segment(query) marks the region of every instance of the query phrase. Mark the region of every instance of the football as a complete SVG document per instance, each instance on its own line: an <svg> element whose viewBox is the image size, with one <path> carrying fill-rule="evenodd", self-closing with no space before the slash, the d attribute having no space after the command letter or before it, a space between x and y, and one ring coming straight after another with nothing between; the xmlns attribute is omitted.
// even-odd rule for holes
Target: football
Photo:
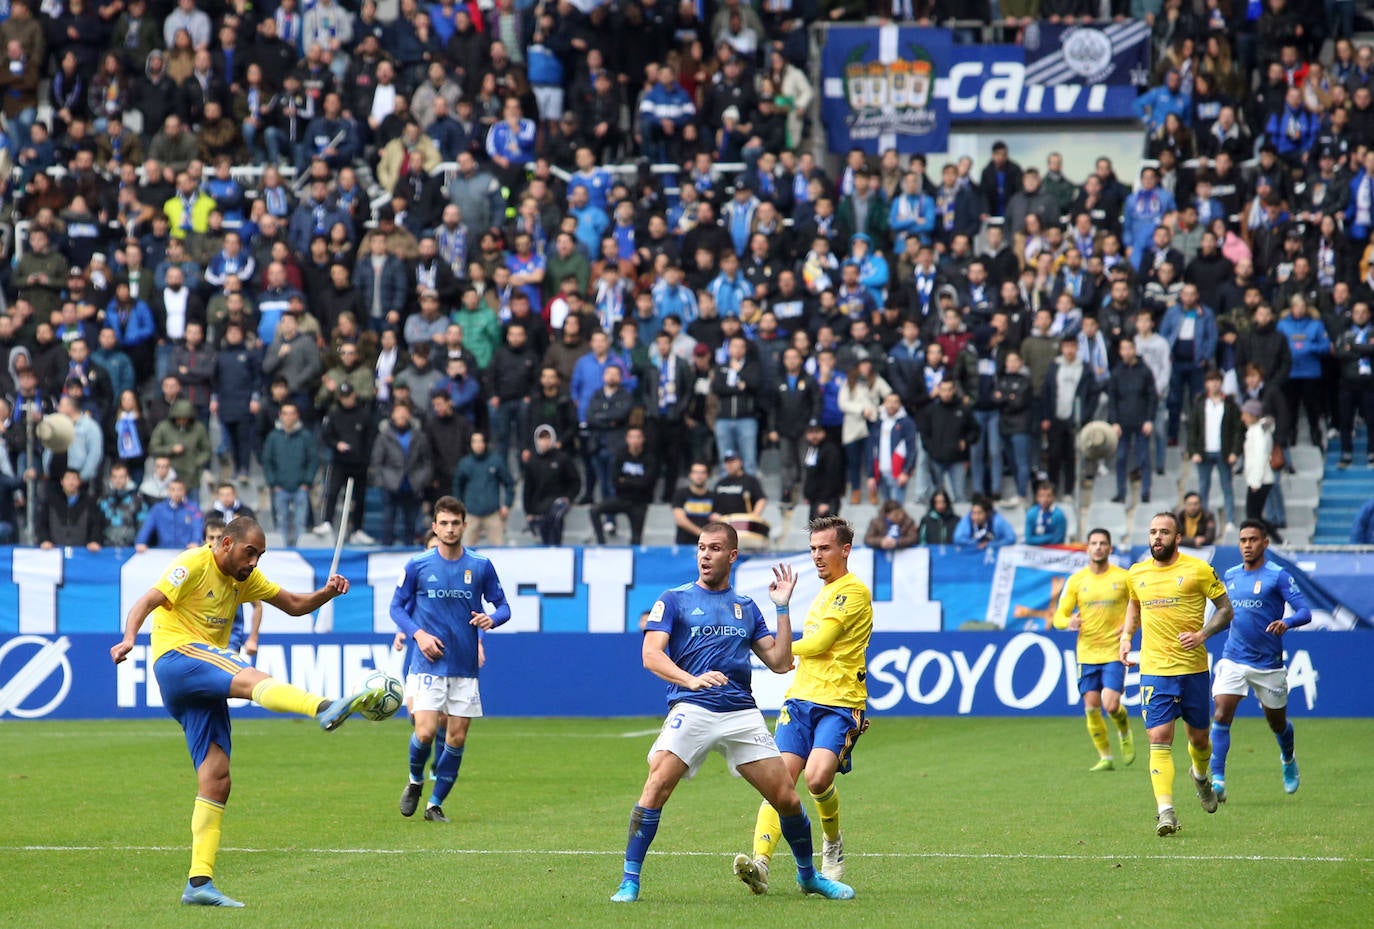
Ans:
<svg viewBox="0 0 1374 929"><path fill-rule="evenodd" d="M403 705L404 695L403 687L400 681L381 670L374 670L361 682L364 689L378 689L384 691L384 696L378 705L360 711L360 715L372 721L382 721L393 717Z"/></svg>

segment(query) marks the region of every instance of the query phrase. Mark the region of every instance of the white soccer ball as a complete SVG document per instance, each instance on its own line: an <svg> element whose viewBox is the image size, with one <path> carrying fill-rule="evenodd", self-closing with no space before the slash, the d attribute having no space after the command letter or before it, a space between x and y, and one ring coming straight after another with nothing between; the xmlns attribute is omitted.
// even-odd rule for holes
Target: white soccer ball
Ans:
<svg viewBox="0 0 1374 929"><path fill-rule="evenodd" d="M370 708L361 710L359 714L370 721L381 721L392 718L403 705L404 699L403 685L400 681L381 670L374 670L362 681L362 688L369 690L377 689L384 691L384 696L378 704Z"/></svg>

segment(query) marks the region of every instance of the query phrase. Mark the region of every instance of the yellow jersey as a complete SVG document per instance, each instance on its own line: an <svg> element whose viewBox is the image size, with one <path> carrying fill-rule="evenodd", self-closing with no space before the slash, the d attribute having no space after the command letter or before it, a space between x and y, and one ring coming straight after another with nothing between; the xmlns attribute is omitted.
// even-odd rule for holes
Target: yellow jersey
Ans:
<svg viewBox="0 0 1374 929"><path fill-rule="evenodd" d="M1075 610L1080 618L1076 650L1078 664L1100 664L1120 661L1119 639L1129 598L1129 571L1109 563L1105 572L1098 575L1088 566L1073 574L1065 583L1054 618L1055 628L1066 628Z"/></svg>
<svg viewBox="0 0 1374 929"><path fill-rule="evenodd" d="M806 616L802 638L793 643L793 653L799 659L795 678L785 697L803 700L826 706L864 709L867 701L866 672L866 650L871 636L873 615L870 592L854 573L850 572L824 586L814 600Z"/></svg>
<svg viewBox="0 0 1374 929"><path fill-rule="evenodd" d="M244 603L273 599L280 591L280 586L267 580L256 568L246 581L240 582L220 571L214 559L214 551L208 545L181 553L176 557L155 586L167 599L169 606L155 608L152 614L152 660L181 645L197 643L227 648L235 616Z"/></svg>
<svg viewBox="0 0 1374 929"><path fill-rule="evenodd" d="M1159 567L1150 556L1130 568L1130 599L1139 603L1141 632L1140 669L1144 675L1176 676L1208 671L1207 654L1204 648L1186 649L1177 640L1179 633L1199 631L1203 626L1207 601L1225 594L1225 588L1215 571L1206 561L1180 553L1175 563Z"/></svg>

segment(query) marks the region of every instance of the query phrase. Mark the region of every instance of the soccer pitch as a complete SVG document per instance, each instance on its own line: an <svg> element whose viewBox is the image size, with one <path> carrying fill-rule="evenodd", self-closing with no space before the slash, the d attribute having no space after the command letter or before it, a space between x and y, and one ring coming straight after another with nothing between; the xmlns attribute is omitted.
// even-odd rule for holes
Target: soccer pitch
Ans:
<svg viewBox="0 0 1374 929"><path fill-rule="evenodd" d="M838 903L799 895L785 845L774 859L771 894L755 898L730 874L733 853L749 850L757 796L714 756L696 780L678 787L645 865L641 902L626 906L608 902L618 883L628 815L640 788L658 719L485 719L474 722L461 776L445 808L454 821L447 826L399 816L409 726L401 720L372 725L356 718L330 736L304 720L247 721L235 725L234 780L215 881L249 906L243 911L198 910L177 903L187 870L194 779L180 731L173 721L0 724L5 783L0 798L0 926L30 928L231 925L261 927L670 927L840 924L882 927L1091 927L1134 924L1249 928L1374 927L1374 724L1364 720L1296 720L1303 787L1294 797L1283 794L1275 742L1259 718L1237 720L1228 770L1229 803L1208 817L1192 796L1182 744L1176 750L1181 835L1156 838L1142 723L1133 717L1140 759L1112 773L1088 774L1093 757L1081 719L878 719L858 746L854 773L840 779L848 873L858 899Z"/></svg>

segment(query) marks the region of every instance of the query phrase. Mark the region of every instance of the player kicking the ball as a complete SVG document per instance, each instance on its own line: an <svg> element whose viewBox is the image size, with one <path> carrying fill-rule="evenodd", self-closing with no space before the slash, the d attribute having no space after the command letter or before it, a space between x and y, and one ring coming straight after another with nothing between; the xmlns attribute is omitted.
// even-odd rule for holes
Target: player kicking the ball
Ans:
<svg viewBox="0 0 1374 929"><path fill-rule="evenodd" d="M416 649L408 666L406 691L413 694L414 731L409 750L409 778L398 805L403 816L412 816L418 808L424 780L424 769L443 713L447 715L445 743L434 764L434 785L424 813L425 820L448 823L442 807L458 775L471 719L483 715L478 687L480 632L501 625L510 618L510 609L493 566L485 556L463 548L462 541L467 512L464 504L448 495L435 502L432 528L438 545L409 561L392 599L390 615L404 633L415 640ZM482 609L483 599L493 607L489 614Z"/></svg>
<svg viewBox="0 0 1374 929"><path fill-rule="evenodd" d="M834 899L852 899L853 889L814 872L811 827L790 776L751 693L750 650L771 670L781 674L792 667L792 640L787 604L797 579L788 565L775 568L769 594L778 608L778 636L771 634L755 602L732 589L729 575L738 555L738 538L733 526L711 522L702 529L697 546L698 580L665 592L654 605L645 627L642 653L644 667L668 683L669 714L649 754L649 775L630 818L622 881L611 901L632 903L639 898L643 862L658 829L662 809L680 780L692 778L712 749L720 751L732 772L745 778L781 815L781 830L798 864L797 882L803 891Z"/></svg>
<svg viewBox="0 0 1374 929"><path fill-rule="evenodd" d="M239 907L244 904L221 893L212 881L221 835L221 824L230 790L231 727L227 699L251 699L268 710L314 717L327 732L339 727L352 713L368 708L386 695L384 689L367 690L333 702L267 676L227 649L233 620L243 604L262 600L295 617L312 612L348 590L349 582L340 575L332 575L322 589L306 594L287 592L255 569L267 546L263 531L255 519L240 517L228 524L216 544L189 550L176 557L160 581L135 602L127 617L124 639L110 649L116 665L126 659L146 618L152 614L151 660L167 711L181 724L197 773L198 790L192 817L192 858L188 881L181 898L182 904Z"/></svg>
<svg viewBox="0 0 1374 929"><path fill-rule="evenodd" d="M792 643L792 654L798 658L797 672L779 716L775 737L792 784L804 771L807 788L817 808L823 832L822 875L836 882L844 876L844 858L835 775L850 772L853 746L867 726L866 651L872 632L871 593L847 567L854 532L848 521L835 516L813 519L808 526L811 556L824 587L814 599L806 617L802 638ZM767 893L769 865L781 831L778 811L766 799L759 808L751 856L737 855L734 865L735 873L755 894ZM778 609L786 616L786 599Z"/></svg>
<svg viewBox="0 0 1374 929"><path fill-rule="evenodd" d="M1311 622L1312 615L1304 595L1288 571L1265 559L1269 538L1267 524L1260 520L1246 520L1241 524L1239 542L1243 564L1230 568L1222 578L1235 610L1221 659L1216 663L1213 674L1214 713L1211 728L1212 752L1210 762L1211 783L1219 801L1226 802L1225 765L1230 746L1230 726L1240 702L1252 687L1281 750L1282 780L1286 793L1296 793L1301 782L1295 756L1293 727L1286 717L1288 689L1287 672L1283 663L1283 633ZM1227 626L1213 618L1200 632L1189 634L1189 641L1198 644ZM1285 604L1291 606L1294 614L1284 619Z"/></svg>

